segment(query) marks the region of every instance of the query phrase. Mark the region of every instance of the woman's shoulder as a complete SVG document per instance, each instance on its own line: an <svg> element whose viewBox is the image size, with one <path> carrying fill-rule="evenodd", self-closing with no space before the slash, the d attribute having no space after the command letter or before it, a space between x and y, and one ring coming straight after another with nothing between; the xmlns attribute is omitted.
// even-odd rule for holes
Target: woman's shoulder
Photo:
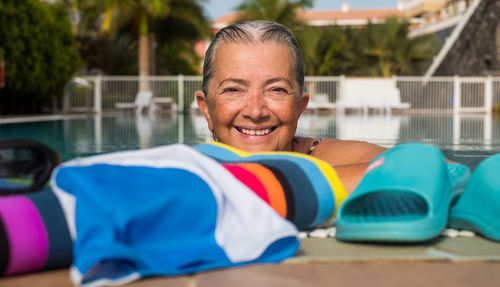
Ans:
<svg viewBox="0 0 500 287"><path fill-rule="evenodd" d="M312 138L308 137L303 137L297 136L293 138L292 147L292 151L307 154L311 154L311 150L314 150L321 140L319 139Z"/></svg>
<svg viewBox="0 0 500 287"><path fill-rule="evenodd" d="M322 139L321 141L317 142L311 155L324 160L328 162L332 165L341 165L359 163L369 162L376 156L387 149L385 148L362 141L333 139ZM306 141L310 146L315 143L315 139L310 139Z"/></svg>

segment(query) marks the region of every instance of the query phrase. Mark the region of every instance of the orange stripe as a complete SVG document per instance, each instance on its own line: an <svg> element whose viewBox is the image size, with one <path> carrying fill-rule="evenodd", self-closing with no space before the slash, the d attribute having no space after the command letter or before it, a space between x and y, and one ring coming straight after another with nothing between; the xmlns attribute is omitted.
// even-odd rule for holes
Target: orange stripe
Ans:
<svg viewBox="0 0 500 287"><path fill-rule="evenodd" d="M241 163L237 165L239 165L255 174L260 180L264 186L268 194L270 204L272 208L282 216L286 218L287 210L285 195L284 191L279 181L270 170L266 168L266 167L256 163Z"/></svg>

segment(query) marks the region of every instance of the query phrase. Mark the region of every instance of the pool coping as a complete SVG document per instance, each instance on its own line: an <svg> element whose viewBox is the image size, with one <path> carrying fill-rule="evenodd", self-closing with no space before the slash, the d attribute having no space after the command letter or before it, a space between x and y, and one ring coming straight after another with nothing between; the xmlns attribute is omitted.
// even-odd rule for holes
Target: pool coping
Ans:
<svg viewBox="0 0 500 287"><path fill-rule="evenodd" d="M93 116L93 114L52 114L50 115L40 115L18 116L0 116L0 124L17 123L23 123L43 121L64 120L69 119L82 118L86 118L90 116Z"/></svg>
<svg viewBox="0 0 500 287"><path fill-rule="evenodd" d="M500 244L478 236L471 238L439 238L422 244L393 244L347 243L331 238L304 238L299 250L295 256L278 264L254 264L177 276L159 276L142 279L123 286L178 286L182 287L205 286L283 286L292 287L315 286L370 286L374 287L397 286L413 287L430 286L452 287L459 286L497 286L500 279ZM68 268L58 269L0 278L0 286L71 286ZM438 252L428 252L429 247ZM491 253L491 256L485 256L486 252ZM471 250L477 253L471 255Z"/></svg>

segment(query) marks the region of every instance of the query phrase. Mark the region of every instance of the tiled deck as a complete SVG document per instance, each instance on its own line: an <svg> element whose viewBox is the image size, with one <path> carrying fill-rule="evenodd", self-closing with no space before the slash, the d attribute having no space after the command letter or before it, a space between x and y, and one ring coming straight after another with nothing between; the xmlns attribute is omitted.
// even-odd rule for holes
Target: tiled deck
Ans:
<svg viewBox="0 0 500 287"><path fill-rule="evenodd" d="M256 265L203 272L193 275L174 277L159 277L140 280L125 286L285 286L289 287L300 286L368 286L372 287L381 286L437 286L441 287L454 286L500 286L500 244L477 237L473 238L441 238L429 243L416 245L400 244L359 244L343 243L331 238L327 239L308 238L303 240L300 250L296 256L280 264L272 265ZM70 286L68 269L62 269L0 279L0 286L36 286L45 287Z"/></svg>

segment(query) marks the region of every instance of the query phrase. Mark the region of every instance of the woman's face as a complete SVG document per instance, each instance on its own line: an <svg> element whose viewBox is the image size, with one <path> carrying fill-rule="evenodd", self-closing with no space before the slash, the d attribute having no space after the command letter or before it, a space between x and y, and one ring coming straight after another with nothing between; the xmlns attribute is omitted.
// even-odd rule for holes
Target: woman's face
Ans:
<svg viewBox="0 0 500 287"><path fill-rule="evenodd" d="M208 123L209 129L215 132L217 139L221 142L249 152L264 151L276 151L291 150L291 145L296 129L299 116L307 105L309 97L306 93L300 96L298 84L291 68L291 57L289 49L285 45L270 42L256 44L242 43L236 43L222 44L216 52L214 65L215 71L214 77L209 81L209 94L206 98L201 92L197 93L197 102Z"/></svg>

